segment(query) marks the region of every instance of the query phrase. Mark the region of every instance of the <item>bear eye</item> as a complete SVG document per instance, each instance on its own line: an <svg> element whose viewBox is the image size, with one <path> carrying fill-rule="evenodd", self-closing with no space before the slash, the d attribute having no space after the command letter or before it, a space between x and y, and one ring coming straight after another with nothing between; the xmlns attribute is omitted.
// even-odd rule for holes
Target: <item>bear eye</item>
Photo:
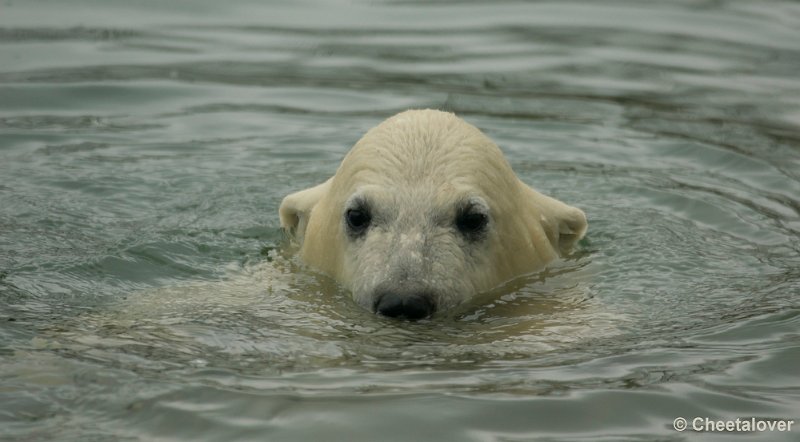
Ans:
<svg viewBox="0 0 800 442"><path fill-rule="evenodd" d="M471 239L478 239L485 231L489 220L486 214L475 210L472 206L459 212L455 222L457 228L462 234Z"/></svg>
<svg viewBox="0 0 800 442"><path fill-rule="evenodd" d="M346 210L345 217L349 232L354 235L360 235L368 228L371 222L372 218L368 210L364 208L355 208Z"/></svg>

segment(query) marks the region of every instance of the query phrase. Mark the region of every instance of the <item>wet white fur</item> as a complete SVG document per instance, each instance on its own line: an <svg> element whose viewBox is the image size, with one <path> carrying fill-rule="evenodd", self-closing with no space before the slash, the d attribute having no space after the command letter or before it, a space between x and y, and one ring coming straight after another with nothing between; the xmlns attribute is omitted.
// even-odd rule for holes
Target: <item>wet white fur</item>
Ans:
<svg viewBox="0 0 800 442"><path fill-rule="evenodd" d="M301 258L309 265L330 275L351 292L357 302L371 309L377 292L389 290L401 293L423 292L432 294L439 310L448 309L477 294L491 289L517 276L539 270L582 237L588 225L582 211L537 192L519 180L497 146L478 129L452 114L433 110L412 110L395 115L366 133L347 154L334 176L322 184L287 196L280 206L281 225L299 242ZM489 216L488 230L483 241L467 241L454 226L457 210L466 201L485 206ZM344 214L354 199L368 200L374 220L363 238L355 239L347 235Z"/></svg>

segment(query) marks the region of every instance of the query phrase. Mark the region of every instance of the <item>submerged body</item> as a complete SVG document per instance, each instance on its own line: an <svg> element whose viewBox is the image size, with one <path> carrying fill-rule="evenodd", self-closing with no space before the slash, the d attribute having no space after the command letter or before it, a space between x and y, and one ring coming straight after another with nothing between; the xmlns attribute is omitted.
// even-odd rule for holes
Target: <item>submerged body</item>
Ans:
<svg viewBox="0 0 800 442"><path fill-rule="evenodd" d="M478 129L450 113L431 110L412 110L395 115L366 133L347 154L334 176L322 184L287 196L280 206L281 225L299 242L301 258L308 264L330 275L351 292L358 303L381 314L415 319L428 316L436 310L446 310L479 293L487 291L516 276L539 270L582 237L588 224L582 211L535 191L517 178L499 148Z"/></svg>

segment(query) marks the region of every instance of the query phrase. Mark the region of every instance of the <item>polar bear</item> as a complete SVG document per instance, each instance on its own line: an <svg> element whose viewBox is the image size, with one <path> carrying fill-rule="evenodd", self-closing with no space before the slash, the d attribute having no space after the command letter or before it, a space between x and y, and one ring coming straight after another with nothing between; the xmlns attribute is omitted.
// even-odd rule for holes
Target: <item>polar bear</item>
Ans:
<svg viewBox="0 0 800 442"><path fill-rule="evenodd" d="M587 219L581 210L539 193L519 180L497 146L477 128L451 113L434 110L409 110L393 116L367 132L345 156L334 176L320 185L285 196L279 208L281 226L297 244L300 256L306 264L334 278L364 307L381 315L416 320L453 307L476 294L485 292L518 276L539 270L568 249L585 234Z"/></svg>

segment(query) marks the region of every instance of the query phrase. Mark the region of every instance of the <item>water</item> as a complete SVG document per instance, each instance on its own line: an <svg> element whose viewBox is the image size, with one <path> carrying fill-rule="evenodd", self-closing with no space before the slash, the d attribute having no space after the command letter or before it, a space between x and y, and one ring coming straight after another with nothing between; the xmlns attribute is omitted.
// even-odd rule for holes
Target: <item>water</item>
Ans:
<svg viewBox="0 0 800 442"><path fill-rule="evenodd" d="M545 2L216 2L86 1L3 1L0 8L0 437L6 440L725 440L731 434L673 430L675 417L795 419L793 432L739 433L740 440L797 440L800 423L800 198L800 5L791 1ZM276 209L283 195L325 180L361 133L399 110L425 107L450 109L481 128L501 146L522 180L587 212L590 233L571 258L480 298L453 314L416 324L382 319L360 309L332 281L301 268L283 253Z"/></svg>

